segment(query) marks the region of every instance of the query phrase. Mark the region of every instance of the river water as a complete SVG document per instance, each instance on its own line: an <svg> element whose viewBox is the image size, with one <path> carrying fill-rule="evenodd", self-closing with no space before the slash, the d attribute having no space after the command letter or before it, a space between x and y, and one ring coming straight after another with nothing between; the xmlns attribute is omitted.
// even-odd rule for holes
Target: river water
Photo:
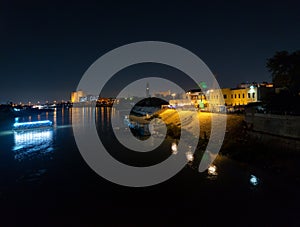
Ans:
<svg viewBox="0 0 300 227"><path fill-rule="evenodd" d="M295 225L299 224L297 216L300 210L298 192L300 188L298 181L291 181L271 173L267 173L257 168L231 160L225 157L218 156L215 162L217 169L213 175L206 172L200 173L194 168L188 165L174 177L158 185L144 188L133 188L117 185L106 180L96 174L85 162L81 156L75 142L72 127L72 112L79 110L73 109L59 109L55 111L39 115L22 117L1 122L0 133L0 226L50 225L99 226L104 224L115 225L190 225L195 226L223 224L240 225L246 226L251 225ZM136 163L137 159L141 158L140 165L151 165L167 157L172 152L168 141L162 145L164 151L142 156L131 155L125 150L120 150L112 141L113 133L109 126L112 117L121 117L119 112L108 108L101 107L96 110L96 122L107 147L111 147L111 155L128 164ZM18 133L12 131L12 126L15 121L22 122L46 119L53 121L54 125L53 129L35 130Z"/></svg>

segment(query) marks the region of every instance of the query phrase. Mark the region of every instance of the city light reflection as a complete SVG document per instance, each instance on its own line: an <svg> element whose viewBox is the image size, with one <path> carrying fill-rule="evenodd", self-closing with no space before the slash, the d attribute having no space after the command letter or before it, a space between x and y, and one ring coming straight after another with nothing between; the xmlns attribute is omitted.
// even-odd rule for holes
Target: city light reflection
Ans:
<svg viewBox="0 0 300 227"><path fill-rule="evenodd" d="M216 176L218 174L217 171L217 167L215 165L211 164L208 169L208 174L211 175Z"/></svg>
<svg viewBox="0 0 300 227"><path fill-rule="evenodd" d="M256 176L252 175L250 177L250 181L251 185L256 186L259 184L259 180Z"/></svg>
<svg viewBox="0 0 300 227"><path fill-rule="evenodd" d="M174 141L171 146L172 154L176 155L178 152L178 148L176 143Z"/></svg>
<svg viewBox="0 0 300 227"><path fill-rule="evenodd" d="M186 152L186 157L188 162L193 162L194 158L193 153L191 151L187 151L189 152Z"/></svg>
<svg viewBox="0 0 300 227"><path fill-rule="evenodd" d="M15 156L14 156L16 160L21 161L25 159L30 159L35 157L39 157L47 155L49 155L49 153L53 151L53 130L51 129L42 129L44 130L38 129L40 130L32 130L20 132L14 132L14 143L13 151L15 152Z"/></svg>

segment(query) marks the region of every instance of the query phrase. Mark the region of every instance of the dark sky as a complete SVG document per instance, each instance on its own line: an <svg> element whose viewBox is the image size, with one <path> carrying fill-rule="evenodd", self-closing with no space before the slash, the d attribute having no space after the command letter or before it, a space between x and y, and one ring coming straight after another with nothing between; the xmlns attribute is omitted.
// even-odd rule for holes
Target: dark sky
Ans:
<svg viewBox="0 0 300 227"><path fill-rule="evenodd" d="M244 1L240 3L233 1L132 1L128 2L98 1L71 1L67 2L59 1L16 1L10 0L0 2L0 26L1 30L0 43L0 73L1 77L0 90L0 104L9 101L20 102L69 99L70 92L75 89L82 75L94 61L109 50L131 42L151 40L170 42L186 48L198 55L210 68L217 78L222 87L233 87L237 84L244 81L270 81L270 76L265 66L266 59L270 57L277 51L283 50L294 51L299 49L300 39L300 1Z"/></svg>

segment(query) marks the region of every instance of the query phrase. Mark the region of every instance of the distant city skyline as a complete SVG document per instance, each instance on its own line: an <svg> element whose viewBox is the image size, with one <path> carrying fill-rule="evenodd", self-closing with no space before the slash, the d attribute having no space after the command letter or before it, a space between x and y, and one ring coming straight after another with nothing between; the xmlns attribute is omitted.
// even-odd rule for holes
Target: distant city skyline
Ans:
<svg viewBox="0 0 300 227"><path fill-rule="evenodd" d="M263 81L271 82L271 76L265 67L267 59L273 56L275 52L283 50L292 51L299 49L300 32L299 27L300 16L298 12L300 5L299 1L270 2L266 1L253 1L244 3L216 1L212 2L184 2L174 1L135 3L112 3L92 2L88 4L57 2L45 2L6 1L2 4L0 16L0 23L2 34L0 38L1 50L0 73L1 77L0 90L0 103L13 102L30 102L60 100L70 100L70 92L75 90L82 76L92 63L104 54L113 49L126 44L139 41L154 40L167 42L182 46L199 56L208 66L215 75L221 87L233 87L242 82ZM138 88L142 94L145 88ZM155 76L160 75L159 70Z"/></svg>
<svg viewBox="0 0 300 227"><path fill-rule="evenodd" d="M148 96L152 97L160 93L170 93L169 95L175 94L176 95L181 95L185 93L191 89L197 89L201 87L197 86L192 86L185 90L180 87L171 81L162 78L156 77L148 77L150 78L145 78L137 80L133 82L127 86L122 87L122 90L118 95L119 98L140 97L146 97ZM0 103L1 104L5 104L11 102L17 104L37 104L41 103L41 104L57 102L57 103L64 102L68 102L68 101L72 102L72 98L73 92L77 96L89 96L98 97L100 94L90 94L83 90L79 88L78 92L75 90L69 92L67 98L47 99L44 100L40 99L31 99L27 101L13 101L9 100L5 102ZM224 87L220 86L220 88L227 88L229 89L241 87L242 84L251 84L257 82L257 83L266 82L266 81L248 81L244 82L236 83L236 86L232 87ZM100 95L100 97L112 98L116 98L116 96L112 94L113 95ZM76 100L80 100L80 97L77 97ZM151 81L151 83L148 82Z"/></svg>

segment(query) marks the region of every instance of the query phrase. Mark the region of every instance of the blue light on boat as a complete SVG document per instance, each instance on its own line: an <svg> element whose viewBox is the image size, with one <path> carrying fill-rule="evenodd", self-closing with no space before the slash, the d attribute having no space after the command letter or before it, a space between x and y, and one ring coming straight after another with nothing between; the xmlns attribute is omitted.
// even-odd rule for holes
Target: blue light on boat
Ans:
<svg viewBox="0 0 300 227"><path fill-rule="evenodd" d="M14 126L14 130L18 130L33 129L47 127L51 127L52 125L52 121L48 120L44 120L44 121L25 122L19 123L18 122L14 123L13 128Z"/></svg>

